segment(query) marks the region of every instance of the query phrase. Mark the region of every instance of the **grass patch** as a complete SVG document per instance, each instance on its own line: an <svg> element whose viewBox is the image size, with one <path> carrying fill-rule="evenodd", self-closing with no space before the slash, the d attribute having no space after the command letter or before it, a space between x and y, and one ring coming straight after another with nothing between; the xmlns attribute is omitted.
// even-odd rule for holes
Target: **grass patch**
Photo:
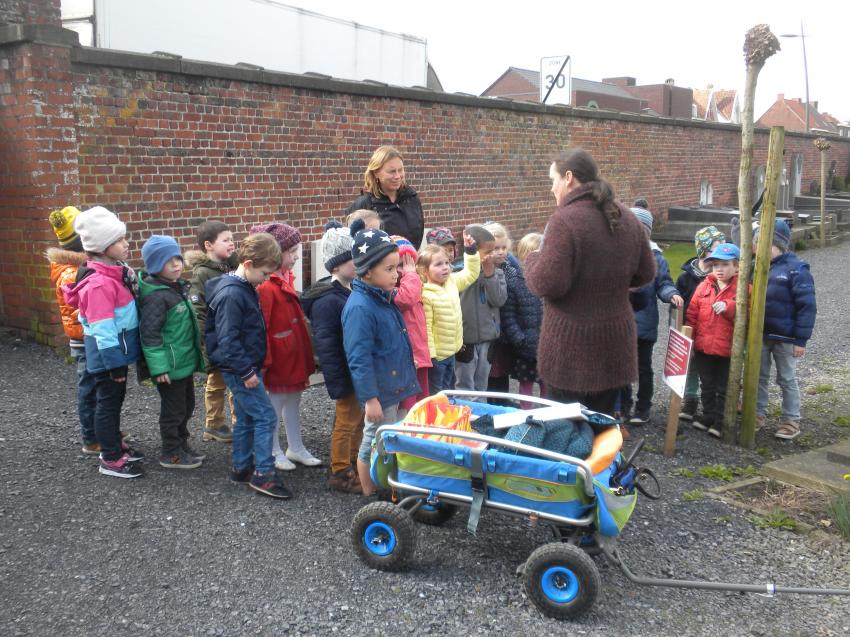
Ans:
<svg viewBox="0 0 850 637"><path fill-rule="evenodd" d="M814 437L811 433L802 433L795 441L797 445L803 448L812 448L818 445Z"/></svg>
<svg viewBox="0 0 850 637"><path fill-rule="evenodd" d="M689 243L673 243L664 250L663 254L669 265L672 278L675 281L681 269L682 264L688 260L696 256L694 246L692 242Z"/></svg>
<svg viewBox="0 0 850 637"><path fill-rule="evenodd" d="M770 528L794 531L797 529L797 521L791 517L784 511L778 508L775 508L767 514L763 516L755 515L750 518L753 523L756 527L766 529Z"/></svg>
<svg viewBox="0 0 850 637"><path fill-rule="evenodd" d="M770 448L764 447L760 447L756 449L756 453L760 456L764 458L768 458L772 457L772 452Z"/></svg>
<svg viewBox="0 0 850 637"><path fill-rule="evenodd" d="M834 386L831 384L816 384L812 390L813 394L821 394L828 393L834 391Z"/></svg>
<svg viewBox="0 0 850 637"><path fill-rule="evenodd" d="M710 479L719 480L729 482L738 477L752 477L758 475L758 471L754 466L740 467L728 467L723 464L716 464L712 465L707 465L699 468L698 472L700 476Z"/></svg>
<svg viewBox="0 0 850 637"><path fill-rule="evenodd" d="M835 418L833 422L837 425L843 427L850 427L850 415L842 415Z"/></svg>
<svg viewBox="0 0 850 637"><path fill-rule="evenodd" d="M647 443L642 447L642 452L653 453L658 453L658 448L651 444Z"/></svg>
<svg viewBox="0 0 850 637"><path fill-rule="evenodd" d="M730 523L732 519L731 516L717 516L711 519L716 524L722 524L724 525Z"/></svg>
<svg viewBox="0 0 850 637"><path fill-rule="evenodd" d="M831 499L829 507L829 515L835 525L845 540L850 541L850 496L843 494L836 494Z"/></svg>
<svg viewBox="0 0 850 637"><path fill-rule="evenodd" d="M703 490L696 489L685 492L682 497L684 501L691 502L699 501L703 500L705 497Z"/></svg>
<svg viewBox="0 0 850 637"><path fill-rule="evenodd" d="M693 478L695 474L691 469L685 468L679 468L672 470L670 476L675 476L689 478Z"/></svg>

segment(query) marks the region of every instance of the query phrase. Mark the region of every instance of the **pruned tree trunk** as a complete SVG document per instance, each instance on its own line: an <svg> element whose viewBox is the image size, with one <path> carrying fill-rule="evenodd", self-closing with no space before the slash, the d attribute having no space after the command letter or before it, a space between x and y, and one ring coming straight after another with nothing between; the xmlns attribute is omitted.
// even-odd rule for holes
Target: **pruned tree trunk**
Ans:
<svg viewBox="0 0 850 637"><path fill-rule="evenodd" d="M754 100L758 76L767 58L779 50L779 41L766 24L760 24L747 31L744 47L744 55L746 63L746 77L742 118L742 147L738 187L738 206L740 213L740 240L741 256L736 294L736 312L724 417L724 442L734 445L738 438L738 428L737 411L745 352L746 329L749 304L748 290L749 278L752 261L752 223L751 170L753 154Z"/></svg>

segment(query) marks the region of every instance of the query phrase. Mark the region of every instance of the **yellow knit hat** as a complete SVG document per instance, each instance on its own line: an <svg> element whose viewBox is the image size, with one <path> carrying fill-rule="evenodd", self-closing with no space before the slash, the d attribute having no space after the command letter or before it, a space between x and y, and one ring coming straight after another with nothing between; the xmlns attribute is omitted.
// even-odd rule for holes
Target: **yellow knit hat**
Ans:
<svg viewBox="0 0 850 637"><path fill-rule="evenodd" d="M67 247L77 239L77 234L74 230L73 224L74 220L81 212L75 207L68 206L62 209L52 212L49 216L49 220L60 243L63 247Z"/></svg>

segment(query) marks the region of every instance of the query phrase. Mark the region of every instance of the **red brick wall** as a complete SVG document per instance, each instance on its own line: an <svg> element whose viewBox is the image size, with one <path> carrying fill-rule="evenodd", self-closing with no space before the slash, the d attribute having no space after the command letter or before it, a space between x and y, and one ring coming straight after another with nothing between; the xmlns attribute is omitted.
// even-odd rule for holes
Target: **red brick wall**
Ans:
<svg viewBox="0 0 850 637"><path fill-rule="evenodd" d="M0 25L9 23L20 24L46 24L59 25L61 21L60 0L3 0L0 4Z"/></svg>

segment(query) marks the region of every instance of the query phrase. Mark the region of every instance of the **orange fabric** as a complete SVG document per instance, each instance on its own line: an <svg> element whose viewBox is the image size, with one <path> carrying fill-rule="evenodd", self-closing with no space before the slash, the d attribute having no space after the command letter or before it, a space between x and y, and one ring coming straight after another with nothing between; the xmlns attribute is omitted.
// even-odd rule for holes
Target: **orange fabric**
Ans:
<svg viewBox="0 0 850 637"><path fill-rule="evenodd" d="M405 417L404 422L407 425L469 432L473 431L470 422L471 410L469 406L464 406L451 404L445 395L438 394L425 398L414 405ZM463 439L440 433L432 434L412 434L417 437L454 444L461 444L474 447L481 446L479 442Z"/></svg>
<svg viewBox="0 0 850 637"><path fill-rule="evenodd" d="M51 270L50 277L51 281L54 285L55 294L59 306L61 319L64 331L68 338L83 341L83 329L78 319L78 309L70 306L65 301L63 293L61 289L63 285L74 283L77 274L78 266L70 264L51 262Z"/></svg>
<svg viewBox="0 0 850 637"><path fill-rule="evenodd" d="M618 427L610 427L595 436L590 456L586 459L594 475L609 467L622 447L623 439L622 433Z"/></svg>

